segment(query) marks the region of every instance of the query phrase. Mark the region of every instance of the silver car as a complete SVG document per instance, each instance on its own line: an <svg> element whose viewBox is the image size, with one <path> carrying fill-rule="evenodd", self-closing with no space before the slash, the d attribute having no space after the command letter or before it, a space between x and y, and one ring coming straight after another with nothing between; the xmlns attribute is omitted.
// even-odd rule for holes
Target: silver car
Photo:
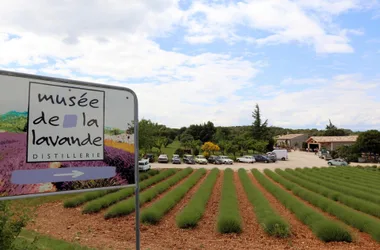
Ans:
<svg viewBox="0 0 380 250"><path fill-rule="evenodd" d="M328 165L331 166L348 166L348 164L345 160L338 158L334 159L332 159L328 161Z"/></svg>

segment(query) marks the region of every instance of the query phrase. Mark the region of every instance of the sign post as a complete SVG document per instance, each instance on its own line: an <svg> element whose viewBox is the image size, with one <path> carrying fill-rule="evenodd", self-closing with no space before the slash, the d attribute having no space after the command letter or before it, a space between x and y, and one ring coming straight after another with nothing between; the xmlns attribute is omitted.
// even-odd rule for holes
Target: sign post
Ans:
<svg viewBox="0 0 380 250"><path fill-rule="evenodd" d="M97 190L118 189L126 187L135 187L136 215L136 249L140 249L139 201L138 138L138 102L136 94L129 88L25 74L5 71L0 71L0 200L16 199L70 193L77 193Z"/></svg>

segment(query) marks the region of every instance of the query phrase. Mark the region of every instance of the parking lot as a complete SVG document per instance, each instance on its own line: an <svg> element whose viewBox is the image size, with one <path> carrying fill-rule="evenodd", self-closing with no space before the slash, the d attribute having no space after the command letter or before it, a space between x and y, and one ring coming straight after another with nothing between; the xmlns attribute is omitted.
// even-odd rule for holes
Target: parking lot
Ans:
<svg viewBox="0 0 380 250"><path fill-rule="evenodd" d="M181 163L182 164L160 163L156 163L158 162L151 163L152 168L182 168L186 167L199 168L205 168L210 169L216 167L220 169L224 169L228 168L237 169L241 168L250 169L255 168L261 170L266 168L273 169L278 168L283 169L288 168L292 168L315 167L313 166L319 167L328 166L327 161L320 158L313 153L299 151L288 152L288 160L284 161L278 161L274 163L252 163L254 164L246 163L240 163L234 162L233 165L216 165L212 164L202 165L198 164L192 165ZM366 166L371 165L376 165L376 164L361 164L353 163L352 165L361 165ZM378 165L380 168L380 164L377 164Z"/></svg>
<svg viewBox="0 0 380 250"><path fill-rule="evenodd" d="M278 161L274 163L240 163L234 162L233 165L216 165L212 164L202 165L198 164L192 165L181 163L183 164L175 164L167 163L169 164L161 163L156 163L158 162L151 163L152 168L182 168L186 167L201 168L206 168L210 169L216 167L220 169L230 168L237 169L242 168L249 169L256 168L261 170L267 168L279 168L283 169L288 168L307 167L320 166L328 166L326 161L319 158L313 153L302 152L300 151L293 152L288 152L288 161Z"/></svg>

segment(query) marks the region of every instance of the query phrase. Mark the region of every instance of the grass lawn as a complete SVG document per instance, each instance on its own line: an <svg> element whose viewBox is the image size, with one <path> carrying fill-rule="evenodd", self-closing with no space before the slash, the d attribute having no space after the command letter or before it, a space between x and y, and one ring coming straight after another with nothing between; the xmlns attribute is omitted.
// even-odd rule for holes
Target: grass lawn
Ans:
<svg viewBox="0 0 380 250"><path fill-rule="evenodd" d="M58 250L91 250L92 248L85 247L75 243L70 243L65 241L52 238L48 236L42 235L32 231L24 230L23 230L19 236L15 241L16 249L22 249L26 247L31 245L35 247L34 249Z"/></svg>
<svg viewBox="0 0 380 250"><path fill-rule="evenodd" d="M162 152L163 154L167 154L169 157L170 158L171 158L177 148L180 148L180 144L181 145L179 141L177 140L175 141L172 142L174 143L169 144L168 147L164 148L162 148ZM152 153L154 153L158 154L159 152L159 150L157 148L153 148Z"/></svg>

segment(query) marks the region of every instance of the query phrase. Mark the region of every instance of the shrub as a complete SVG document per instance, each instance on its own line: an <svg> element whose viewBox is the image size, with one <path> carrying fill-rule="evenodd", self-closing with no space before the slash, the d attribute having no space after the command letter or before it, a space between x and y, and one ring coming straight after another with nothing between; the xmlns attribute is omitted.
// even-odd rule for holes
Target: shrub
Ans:
<svg viewBox="0 0 380 250"><path fill-rule="evenodd" d="M251 181L247 174L246 170L243 169L239 169L238 173L242 184L246 194L250 202L253 206L256 217L258 222L263 228L265 232L272 236L283 238L290 236L290 228L288 223L278 214L274 210L264 195Z"/></svg>
<svg viewBox="0 0 380 250"><path fill-rule="evenodd" d="M123 199L127 198L131 196L135 193L135 189L136 188L133 187L129 188L122 189L114 193L109 194L94 200L90 202L83 208L82 213L94 213L99 211L104 208L106 208L119 201ZM139 182L139 186L140 190L143 190L150 186L159 182L172 175L176 172L174 169L168 169L170 170L163 171L159 174L152 177L140 183Z"/></svg>
<svg viewBox="0 0 380 250"><path fill-rule="evenodd" d="M335 202L329 199L300 187L299 186L268 170L264 172L274 180L282 185L292 186L291 191L297 196L320 208L324 211L336 217L341 220L347 224L352 226L360 230L360 231L369 233L376 241L380 242L380 220L373 217L357 211L353 209Z"/></svg>
<svg viewBox="0 0 380 250"><path fill-rule="evenodd" d="M139 173L139 180L142 181L147 179L152 176L157 175L159 172L159 170L155 169L152 169L148 170L149 171L143 173Z"/></svg>
<svg viewBox="0 0 380 250"><path fill-rule="evenodd" d="M314 183L312 182L319 183L325 183L313 180L315 179L302 175L301 173L294 171L290 174L279 169L276 169L276 172L283 177L293 182L298 184L303 187L312 191L320 194L335 201L338 201L346 205L355 209L372 215L380 218L380 206L374 203L347 195L344 193L350 194L348 190L344 191L345 193L332 190L323 186ZM293 175L299 175L303 177L299 178Z"/></svg>
<svg viewBox="0 0 380 250"><path fill-rule="evenodd" d="M71 208L79 206L86 202L93 200L108 194L114 192L118 191L120 189L112 189L110 190L102 190L85 193L79 195L68 199L64 201L64 204L63 204L65 208Z"/></svg>
<svg viewBox="0 0 380 250"><path fill-rule="evenodd" d="M165 214L177 204L194 185L206 174L206 170L203 168L196 170L196 172L192 175L182 184L169 192L159 200L155 202L149 207L141 211L141 222L149 224L157 224Z"/></svg>
<svg viewBox="0 0 380 250"><path fill-rule="evenodd" d="M351 242L352 238L351 234L344 228L339 224L326 218L324 215L309 207L295 197L290 194L270 181L261 173L257 169L253 169L252 172L255 177L258 181L265 189L271 193L286 207L303 223L309 227L316 236L320 239L325 242L336 241L344 241ZM266 169L263 171L275 181L279 181L280 176L279 176L273 172ZM282 179L280 183L290 189L296 185L283 179ZM327 232L335 232L334 234L326 233Z"/></svg>
<svg viewBox="0 0 380 250"><path fill-rule="evenodd" d="M151 169L147 171L147 174L151 176L152 176L156 175L160 173L160 171L156 169Z"/></svg>
<svg viewBox="0 0 380 250"><path fill-rule="evenodd" d="M326 176L329 176L334 175L334 178L339 179L345 180L345 181L349 179L350 183L354 183L358 185L363 186L370 188L374 190L378 189L380 186L380 182L377 180L372 180L367 177L360 175L359 174L350 172L346 167L341 167L335 168L337 167L331 167L321 171L317 171L313 168L313 173L317 173L322 174ZM307 169L303 170L306 171L310 171Z"/></svg>
<svg viewBox="0 0 380 250"><path fill-rule="evenodd" d="M204 213L207 203L210 197L218 176L219 174L219 169L215 168L211 170L211 173L207 177L195 194L184 209L176 215L176 223L179 228L192 228L196 227L199 221L202 217Z"/></svg>
<svg viewBox="0 0 380 250"><path fill-rule="evenodd" d="M325 181L332 182L336 184L357 190L358 190L372 194L376 194L376 195L380 196L380 191L377 191L376 188L367 187L362 184L363 180L362 181L354 180L358 177L352 175L350 176L343 177L343 180L341 174L333 173L328 174L327 172L323 171L318 171L298 170L297 172L304 174L311 177L311 176L319 179Z"/></svg>
<svg viewBox="0 0 380 250"><path fill-rule="evenodd" d="M0 201L0 249L14 249L15 240L21 232L22 228L26 226L27 222L29 221L29 217L27 215L27 210L21 211L15 211L16 208L13 206L12 208L9 201Z"/></svg>
<svg viewBox="0 0 380 250"><path fill-rule="evenodd" d="M197 148L195 148L194 151L194 155L199 155L200 153L199 149Z"/></svg>
<svg viewBox="0 0 380 250"><path fill-rule="evenodd" d="M176 149L174 154L177 154L182 158L185 153L183 149L182 148L178 148Z"/></svg>
<svg viewBox="0 0 380 250"><path fill-rule="evenodd" d="M217 220L217 228L220 233L242 233L242 223L241 216L239 211L238 200L237 198L233 175L234 175L233 170L228 167L224 172L224 176L223 183L221 199L219 209L219 214Z"/></svg>
<svg viewBox="0 0 380 250"><path fill-rule="evenodd" d="M139 200L140 206L152 200L160 194L164 192L184 178L193 172L192 168L188 167L188 168L182 170L178 172L173 176L168 179L164 182L162 182L147 190L139 194ZM127 215L131 213L135 210L135 199L128 199L118 203L109 208L104 215L105 219L109 219L110 218L123 216Z"/></svg>

